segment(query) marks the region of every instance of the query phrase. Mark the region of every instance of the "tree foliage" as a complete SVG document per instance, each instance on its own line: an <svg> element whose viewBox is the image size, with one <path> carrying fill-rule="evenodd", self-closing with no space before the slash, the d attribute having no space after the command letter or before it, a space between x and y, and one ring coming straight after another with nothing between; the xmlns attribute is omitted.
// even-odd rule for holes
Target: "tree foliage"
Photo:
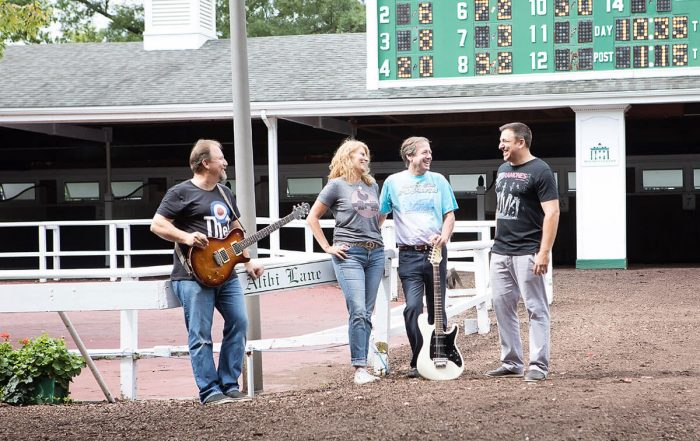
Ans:
<svg viewBox="0 0 700 441"><path fill-rule="evenodd" d="M363 32L365 28L365 16L364 5L358 0L246 0L247 32L249 37L284 35L317 34L353 32ZM229 15L229 5L228 0L217 0L217 31L220 37L228 38L230 34Z"/></svg>
<svg viewBox="0 0 700 441"><path fill-rule="evenodd" d="M20 1L6 0L0 0L0 58L3 55L6 41L28 41L36 38L39 34L41 28L47 24L49 20L49 12L48 8L37 0L24 0Z"/></svg>
<svg viewBox="0 0 700 441"><path fill-rule="evenodd" d="M52 1L51 15L52 33L45 28L41 32L27 33L24 41L37 42L98 42L137 41L142 40L144 29L144 17L143 2L138 0L129 0L116 4L108 0L0 0L0 6L5 2L17 5L23 2L33 1L38 6L42 1L44 10L49 9L46 4ZM365 30L365 15L363 3L359 0L246 0L248 36L257 36L359 32ZM217 18L217 33L220 38L230 38L230 26L229 0L216 0ZM106 27L98 29L94 21L95 16L103 17L108 23Z"/></svg>
<svg viewBox="0 0 700 441"><path fill-rule="evenodd" d="M142 2L132 3L111 4L109 0L56 0L52 20L59 31L57 36L44 39L48 41L61 42L97 42L108 41L112 42L135 41L141 41L144 30L144 15ZM94 16L100 16L108 21L106 27L98 29L94 22Z"/></svg>

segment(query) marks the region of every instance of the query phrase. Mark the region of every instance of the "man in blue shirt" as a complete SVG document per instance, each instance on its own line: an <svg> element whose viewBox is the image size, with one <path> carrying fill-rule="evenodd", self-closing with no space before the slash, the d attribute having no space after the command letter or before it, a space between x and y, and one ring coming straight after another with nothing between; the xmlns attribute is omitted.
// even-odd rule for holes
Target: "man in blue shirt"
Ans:
<svg viewBox="0 0 700 441"><path fill-rule="evenodd" d="M455 220L454 211L458 208L454 194L447 180L441 174L430 171L432 152L428 139L421 137L410 137L403 142L401 148L401 156L408 170L390 175L385 181L380 196L380 225L384 221L389 213L393 213L396 242L399 249L399 261L398 274L401 281L406 301L404 316L407 334L412 351L412 355L408 377L418 377L416 365L422 342L418 326L418 317L423 311L423 293L425 292L428 311L428 323L434 323L434 289L432 265L429 260L430 247L440 247L442 251L442 260L440 264L440 293L442 306L444 305L447 255L446 245L452 234ZM446 314L443 307L443 325L447 324Z"/></svg>

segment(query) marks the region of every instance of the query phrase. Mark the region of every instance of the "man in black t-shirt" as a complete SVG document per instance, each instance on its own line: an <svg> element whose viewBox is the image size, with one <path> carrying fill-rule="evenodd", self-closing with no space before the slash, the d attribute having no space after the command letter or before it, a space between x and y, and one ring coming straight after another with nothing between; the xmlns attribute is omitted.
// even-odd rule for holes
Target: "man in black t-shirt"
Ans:
<svg viewBox="0 0 700 441"><path fill-rule="evenodd" d="M557 230L559 215L558 192L553 173L545 162L533 156L530 151L532 136L530 129L524 124L515 122L502 126L499 147L506 162L499 167L495 188L497 196L496 219L497 223L490 268L494 308L498 325L501 348L501 367L485 373L490 377L523 377L524 366L517 307L521 296L528 312L529 322L529 366L524 380L528 382L545 380L549 370L550 342L550 318L544 278L551 258L551 251Z"/></svg>
<svg viewBox="0 0 700 441"><path fill-rule="evenodd" d="M247 399L246 395L239 391L238 379L241 373L245 349L248 320L242 287L234 271L229 280L214 288L207 287L195 280L185 259L191 246L205 248L209 242L208 238L225 239L233 229L241 229L235 198L229 189L218 182L225 182L227 162L222 152L220 143L212 140L199 140L192 149L190 156L190 166L193 172L193 178L176 185L169 189L158 208L151 225L151 231L164 239L174 242L181 252L176 252L171 276L172 286L183 307L188 335L188 343L193 371L202 404L220 404ZM225 319L218 368L214 364L211 332L215 307ZM249 260L245 265L248 275L254 279L262 275L264 268L259 264ZM249 253L245 249L242 254L247 258Z"/></svg>

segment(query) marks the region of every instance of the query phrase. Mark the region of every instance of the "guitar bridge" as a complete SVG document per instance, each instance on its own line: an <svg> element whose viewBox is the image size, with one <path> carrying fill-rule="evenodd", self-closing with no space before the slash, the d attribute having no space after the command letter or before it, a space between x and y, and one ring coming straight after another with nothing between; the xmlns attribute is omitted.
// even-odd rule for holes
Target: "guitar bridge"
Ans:
<svg viewBox="0 0 700 441"><path fill-rule="evenodd" d="M447 363L448 359L446 358L434 358L433 361L435 367L438 368L443 368L447 366Z"/></svg>
<svg viewBox="0 0 700 441"><path fill-rule="evenodd" d="M226 252L225 248L221 248L218 250L214 251L213 256L214 260L217 265L222 266L227 263L230 259L227 252Z"/></svg>

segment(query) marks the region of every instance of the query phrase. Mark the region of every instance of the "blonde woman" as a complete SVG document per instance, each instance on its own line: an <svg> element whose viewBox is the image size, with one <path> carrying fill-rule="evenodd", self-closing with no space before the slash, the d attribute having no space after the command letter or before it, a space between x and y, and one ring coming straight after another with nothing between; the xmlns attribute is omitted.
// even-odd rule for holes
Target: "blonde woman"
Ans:
<svg viewBox="0 0 700 441"><path fill-rule="evenodd" d="M331 256L337 279L345 298L349 314L349 339L351 363L355 369L353 381L357 384L366 384L380 379L366 371L370 335L372 328L371 317L384 268L384 248L378 220L378 186L375 180L369 173L370 154L367 145L352 138L344 141L335 153L330 165L329 181L319 194L307 218L307 222L321 248ZM335 219L335 225L332 244L327 241L318 220L330 209Z"/></svg>

